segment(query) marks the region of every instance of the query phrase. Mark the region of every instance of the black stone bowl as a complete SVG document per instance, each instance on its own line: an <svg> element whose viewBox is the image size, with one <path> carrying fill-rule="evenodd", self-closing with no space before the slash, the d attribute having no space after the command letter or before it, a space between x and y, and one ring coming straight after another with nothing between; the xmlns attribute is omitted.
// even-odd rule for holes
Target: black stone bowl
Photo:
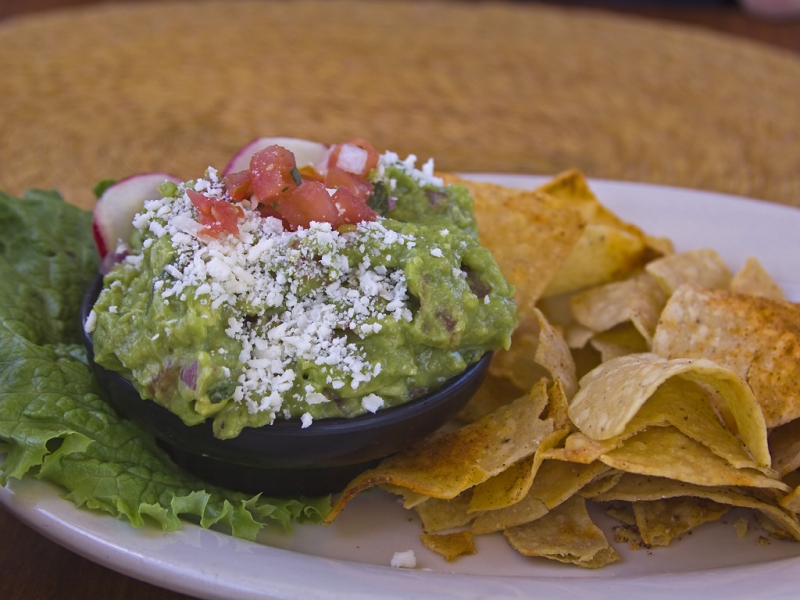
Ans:
<svg viewBox="0 0 800 600"><path fill-rule="evenodd" d="M274 496L303 495L321 495L341 491L351 479L386 457L434 432L459 412L474 394L483 380L491 358L491 352L435 391L404 404L353 418L316 419L310 427L303 429L297 420L277 420L271 425L255 428L245 428L236 438L224 440L214 437L210 420L196 426L187 426L173 413L151 400L143 400L130 382L117 373L107 370L94 362L92 337L84 332L83 339L93 371L106 391L115 410L153 434L178 465L213 484L250 493L262 492ZM80 319L84 323L102 288L102 276L97 276L83 300Z"/></svg>

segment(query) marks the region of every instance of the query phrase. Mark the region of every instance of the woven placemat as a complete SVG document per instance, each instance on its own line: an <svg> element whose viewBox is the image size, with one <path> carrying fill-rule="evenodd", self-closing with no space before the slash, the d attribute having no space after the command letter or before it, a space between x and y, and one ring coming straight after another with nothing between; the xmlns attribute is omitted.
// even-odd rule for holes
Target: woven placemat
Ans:
<svg viewBox="0 0 800 600"><path fill-rule="evenodd" d="M793 55L708 31L597 12L532 5L485 3L363 2L350 0L238 1L114 4L8 20L0 26L0 189L17 195L28 187L57 188L72 202L89 208L94 200L90 190L97 180L156 170L191 179L210 165L222 167L234 151L256 136L283 135L333 142L360 135L379 147L436 159L438 168L446 170L548 174L576 166L592 177L661 183L726 192L800 206L800 59Z"/></svg>

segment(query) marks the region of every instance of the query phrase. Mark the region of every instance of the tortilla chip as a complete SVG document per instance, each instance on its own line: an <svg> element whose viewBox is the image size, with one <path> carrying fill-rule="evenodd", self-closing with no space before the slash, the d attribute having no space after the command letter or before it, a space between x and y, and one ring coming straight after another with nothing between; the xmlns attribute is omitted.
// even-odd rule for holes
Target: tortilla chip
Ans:
<svg viewBox="0 0 800 600"><path fill-rule="evenodd" d="M771 537L783 540L795 540L794 534L790 531L788 531L779 524L772 520L769 516L762 512L756 512L755 515L757 523L770 534Z"/></svg>
<svg viewBox="0 0 800 600"><path fill-rule="evenodd" d="M704 523L718 520L730 509L730 505L721 504L705 498L687 497L679 497L650 501L639 501L632 504L636 524L643 542L649 547L660 546L667 546L674 539L690 531Z"/></svg>
<svg viewBox="0 0 800 600"><path fill-rule="evenodd" d="M649 343L632 323L624 323L609 330L597 334L593 336L590 342L591 346L599 352L602 362L606 362L615 358L622 356L647 352L650 350Z"/></svg>
<svg viewBox="0 0 800 600"><path fill-rule="evenodd" d="M616 486L621 477L626 474L613 468L603 472L581 489L578 494L587 499L593 499L597 496L606 492Z"/></svg>
<svg viewBox="0 0 800 600"><path fill-rule="evenodd" d="M780 287L755 257L749 257L742 268L733 278L730 283L729 289L733 292L752 296L768 298L774 300L783 301L788 300Z"/></svg>
<svg viewBox="0 0 800 600"><path fill-rule="evenodd" d="M575 496L538 520L519 526L510 528L503 531L504 536L515 550L525 556L538 556L578 565L587 568L598 568L621 559L602 532L592 521L586 509L585 499Z"/></svg>
<svg viewBox="0 0 800 600"><path fill-rule="evenodd" d="M590 223L585 227L583 234L574 246L558 272L551 280L542 296L550 296L577 291L598 285L622 279L629 274L645 265L650 258L643 238L624 230L607 225Z"/></svg>
<svg viewBox="0 0 800 600"><path fill-rule="evenodd" d="M597 462L590 465L573 465L559 461L544 461L538 477L531 489L532 494L542 501L548 509L552 510L592 482L598 480L611 470L608 467Z"/></svg>
<svg viewBox="0 0 800 600"><path fill-rule="evenodd" d="M721 256L714 249L701 249L668 256L650 262L645 269L658 283L667 296L671 295L680 286L687 283L693 283L711 289L728 289L732 276Z"/></svg>
<svg viewBox="0 0 800 600"><path fill-rule="evenodd" d="M644 234L638 227L622 220L602 205L590 189L582 172L573 169L560 174L537 190L562 201L565 205L578 210L588 224L583 235L565 261L561 269L548 286L543 295L550 296L582 289L620 279L655 258L672 252L670 240L653 238Z"/></svg>
<svg viewBox="0 0 800 600"><path fill-rule="evenodd" d="M482 512L504 508L517 503L529 492L543 460L543 452L554 446L567 435L567 429L559 429L545 437L534 454L519 461L507 469L484 482L474 487L469 507L468 512Z"/></svg>
<svg viewBox="0 0 800 600"><path fill-rule="evenodd" d="M571 422L569 421L568 412L569 403L564 388L563 383L560 379L556 379L547 389L548 402L541 418L553 419L553 425L555 430L565 430L573 428Z"/></svg>
<svg viewBox="0 0 800 600"><path fill-rule="evenodd" d="M385 491L400 496L402 500L404 508L409 509L413 508L429 499L429 496L428 496L414 492L406 488L389 484L380 484L379 487Z"/></svg>
<svg viewBox="0 0 800 600"><path fill-rule="evenodd" d="M342 492L325 522L330 523L350 499L365 489L380 484L390 484L407 488L414 492L435 498L449 499L501 472L517 461L535 452L541 440L553 431L553 421L539 419L547 401L546 393L528 394L478 421L446 434L434 435L408 449L383 460L378 466L359 475Z"/></svg>
<svg viewBox="0 0 800 600"><path fill-rule="evenodd" d="M637 237L641 237L645 242L647 260L674 253L672 242L667 238L651 237L635 225L626 222L602 205L591 189L583 173L576 169L570 169L559 174L550 181L536 189L562 201L578 210L583 216L587 223L601 224L610 226L627 232Z"/></svg>
<svg viewBox="0 0 800 600"><path fill-rule="evenodd" d="M573 432L566 439L563 447L549 450L544 453L544 458L584 464L590 464L595 461L601 456L619 446L623 440L633 434L623 434L604 440L595 440L580 432Z"/></svg>
<svg viewBox="0 0 800 600"><path fill-rule="evenodd" d="M625 443L627 439L648 427L672 425L688 437L702 444L736 468L755 468L776 479L779 473L771 469L757 464L736 437L722 425L710 403L707 390L695 382L674 377L661 385L640 409L621 434L605 440L595 440L580 432L573 433L566 440L563 448L552 452L546 452L545 457L588 464Z"/></svg>
<svg viewBox="0 0 800 600"><path fill-rule="evenodd" d="M428 533L434 533L465 526L478 517L481 513L472 513L468 511L472 494L472 489L470 489L449 500L434 498L430 498L422 503L415 505L414 509L420 517L424 531Z"/></svg>
<svg viewBox="0 0 800 600"><path fill-rule="evenodd" d="M554 178L537 188L536 191L543 192L564 202L580 212L586 222L602 223L622 228L628 225L601 204L590 188L585 176L578 169L571 169L560 173Z"/></svg>
<svg viewBox="0 0 800 600"><path fill-rule="evenodd" d="M580 380L581 389L572 401L569 410L570 419L586 435L597 440L606 440L622 434L627 426L645 403L663 383L674 377L691 380L711 387L723 398L730 409L745 444L760 466L769 467L770 463L764 419L751 390L742 379L733 372L707 360L699 359L682 359L666 360L650 353L625 356L603 363Z"/></svg>
<svg viewBox="0 0 800 600"><path fill-rule="evenodd" d="M748 519L744 518L738 518L734 523L734 529L739 539L744 538L748 531L749 527L749 523Z"/></svg>
<svg viewBox="0 0 800 600"><path fill-rule="evenodd" d="M570 300L571 311L576 322L595 332L607 331L625 322L631 322L648 344L648 349L657 325L659 317L667 299L656 280L647 273L640 272L624 280L599 286L574 295Z"/></svg>
<svg viewBox="0 0 800 600"><path fill-rule="evenodd" d="M578 211L541 192L521 190L487 183L466 180L451 174L441 174L446 185L455 184L467 186L474 198L475 212L482 244L489 249L503 274L516 289L515 299L523 316L533 307L549 282L555 275L581 236L586 222Z"/></svg>
<svg viewBox="0 0 800 600"><path fill-rule="evenodd" d="M678 289L668 302L662 314L653 342L653 352L667 358L680 357L709 359L733 371L746 380L760 405L767 427L772 428L800 417L800 304L742 295L724 291L714 291L686 284Z"/></svg>
<svg viewBox="0 0 800 600"><path fill-rule="evenodd" d="M571 322L565 329L565 333L564 337L569 347L573 349L579 349L585 347L595 335L596 332L575 322Z"/></svg>
<svg viewBox="0 0 800 600"><path fill-rule="evenodd" d="M678 378L674 378L660 386L626 428L625 433L631 434L653 425L671 425L693 440L702 444L736 468L755 468L774 478L778 479L778 473L769 468L759 466L752 458L737 438L721 424L708 399L707 390L696 382Z"/></svg>
<svg viewBox="0 0 800 600"><path fill-rule="evenodd" d="M537 189L559 200L580 212L587 224L583 235L543 295L550 296L581 289L620 279L655 258L672 253L672 243L664 238L653 238L631 223L627 223L603 206L591 190L586 179L580 171L573 169L560 174Z"/></svg>
<svg viewBox="0 0 800 600"><path fill-rule="evenodd" d="M420 538L424 545L428 548L440 554L449 562L462 555L472 555L476 553L473 536L472 532L467 530L448 534L422 534Z"/></svg>
<svg viewBox="0 0 800 600"><path fill-rule="evenodd" d="M484 512L475 519L472 525L473 532L477 534L485 534L524 524L540 518L546 513L576 494L582 488L608 470L606 466L598 462L588 465L552 460L543 462L527 495L520 501L505 508Z"/></svg>
<svg viewBox="0 0 800 600"><path fill-rule="evenodd" d="M483 382L476 393L459 413L456 418L461 423L472 423L495 411L500 407L509 404L526 393L504 377L500 377L487 373Z"/></svg>
<svg viewBox="0 0 800 600"><path fill-rule="evenodd" d="M625 525L632 526L636 526L636 518L633 511L633 503L626 503L622 506L610 506L604 511L607 515Z"/></svg>
<svg viewBox="0 0 800 600"><path fill-rule="evenodd" d="M466 511L471 512L483 512L487 510L496 510L517 503L529 490L542 459L534 453L511 466L507 469L484 482L474 487L470 505ZM563 433L558 431L548 436L544 440L552 437Z"/></svg>
<svg viewBox="0 0 800 600"><path fill-rule="evenodd" d="M800 468L800 418L773 429L770 433L769 438L769 446L772 459L772 466L779 474L782 477Z"/></svg>
<svg viewBox="0 0 800 600"><path fill-rule="evenodd" d="M450 501L446 500L432 499L419 507L418 512L423 521L426 531L436 531L465 525L481 513L488 510L495 510L517 502L526 495L542 461L544 453L562 440L567 433L570 425L567 415L567 403L560 380L548 387L546 381L542 380L532 389L531 394L541 397L542 392L546 389L547 405L540 418L552 421L555 430L542 439L535 453L515 463L508 468ZM405 498L409 492L401 493Z"/></svg>
<svg viewBox="0 0 800 600"><path fill-rule="evenodd" d="M788 491L788 487L779 480L765 475L754 469L737 469L712 452L705 446L691 439L672 426L647 428L629 439L621 446L601 456L599 460L611 467L625 472L667 478L692 484L711 486L737 486L770 488Z"/></svg>
<svg viewBox="0 0 800 600"><path fill-rule="evenodd" d="M508 351L500 350L496 352L490 365L490 374L507 379L520 389L529 389L542 377L548 375L553 379L560 379L568 398L572 398L576 392L578 387L576 369L569 347L560 332L549 322L538 308L533 308L530 317L521 319L520 324L512 336L512 345Z"/></svg>
<svg viewBox="0 0 800 600"><path fill-rule="evenodd" d="M796 513L800 513L800 487L797 487L790 493L780 500L780 505L786 509L792 512Z"/></svg>
<svg viewBox="0 0 800 600"><path fill-rule="evenodd" d="M597 501L650 501L685 496L705 498L721 504L753 509L766 516L794 539L800 540L800 524L796 516L777 506L743 493L735 488L695 485L663 478L625 474L614 487L601 494L596 495L593 499Z"/></svg>
<svg viewBox="0 0 800 600"><path fill-rule="evenodd" d="M648 249L654 254L656 258L667 256L674 254L674 246L671 239L663 237L652 236L646 233L644 235Z"/></svg>

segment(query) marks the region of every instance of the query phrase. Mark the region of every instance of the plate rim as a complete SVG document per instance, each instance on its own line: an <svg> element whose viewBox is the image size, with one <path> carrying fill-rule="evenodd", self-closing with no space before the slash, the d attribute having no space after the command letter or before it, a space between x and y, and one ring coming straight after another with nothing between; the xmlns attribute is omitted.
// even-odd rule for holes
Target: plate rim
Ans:
<svg viewBox="0 0 800 600"><path fill-rule="evenodd" d="M118 572L164 588L205 598L228 598L233 592L242 599L254 598L285 599L299 597L324 599L368 597L378 582L388 594L382 597L404 599L422 593L427 598L451 597L445 588L455 578L469 581L484 598L518 597L526 593L535 593L541 597L568 598L580 593L588 600L621 593L635 593L644 599L660 600L673 597L679 591L698 598L711 589L717 595L724 593L731 598L760 597L769 598L796 597L800 592L800 581L777 582L765 597L763 588L752 587L752 579L796 570L800 562L800 555L742 566L718 568L681 573L665 573L611 578L600 576L563 577L494 576L455 574L399 569L318 556L257 544L257 552L282 564L286 561L310 568L318 575L347 573L352 581L349 589L318 588L310 591L306 581L283 581L266 590L262 579L233 582L220 577L219 563L188 573L186 565L178 566L131 552L80 525L85 520L103 519L127 527L131 525L103 513L88 512L61 498L55 485L28 477L22 481L12 480L0 490L0 503L17 518L44 536L86 558ZM699 199L733 202L740 209L800 217L800 209L767 201L710 191L656 184L590 178L588 183L605 205L604 192L614 188L625 188L631 191L657 190L661 193L691 195ZM464 173L462 177L530 188L548 180L553 176L497 173ZM219 545L253 544L215 531L208 531L186 522L181 530L169 533L176 542L196 534L215 537ZM28 504L24 497L30 493L42 495L45 504ZM58 514L72 509L81 517L68 522ZM60 502L62 511L48 509L48 502ZM153 538L160 539L167 534L157 531ZM478 591L478 582L490 585ZM730 576L722 583L719 574ZM593 590L586 595L587 581ZM432 588L431 583L445 587Z"/></svg>

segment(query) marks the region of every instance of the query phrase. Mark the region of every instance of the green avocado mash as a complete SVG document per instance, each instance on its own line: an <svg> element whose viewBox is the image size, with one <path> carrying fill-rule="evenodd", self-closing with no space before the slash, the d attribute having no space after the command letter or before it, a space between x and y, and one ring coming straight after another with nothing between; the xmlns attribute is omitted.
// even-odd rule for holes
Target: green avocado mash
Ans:
<svg viewBox="0 0 800 600"><path fill-rule="evenodd" d="M389 193L388 211L378 220L336 230L326 222L293 232L285 231L278 220L264 217L244 203L238 234L210 240L201 236L187 188L224 197L224 189L211 168L205 178L176 187L162 199L147 202L135 219L131 253L105 276L104 287L86 325L93 335L96 362L129 378L143 396L166 406L190 426L212 417L216 437L233 438L245 427L260 427L278 418L302 420L304 427L323 417L351 417L405 402L436 388L487 352L508 345L517 320L512 287L505 281L491 255L479 243L471 196L464 186L442 187L435 179L397 161L380 168L380 178Z"/></svg>

